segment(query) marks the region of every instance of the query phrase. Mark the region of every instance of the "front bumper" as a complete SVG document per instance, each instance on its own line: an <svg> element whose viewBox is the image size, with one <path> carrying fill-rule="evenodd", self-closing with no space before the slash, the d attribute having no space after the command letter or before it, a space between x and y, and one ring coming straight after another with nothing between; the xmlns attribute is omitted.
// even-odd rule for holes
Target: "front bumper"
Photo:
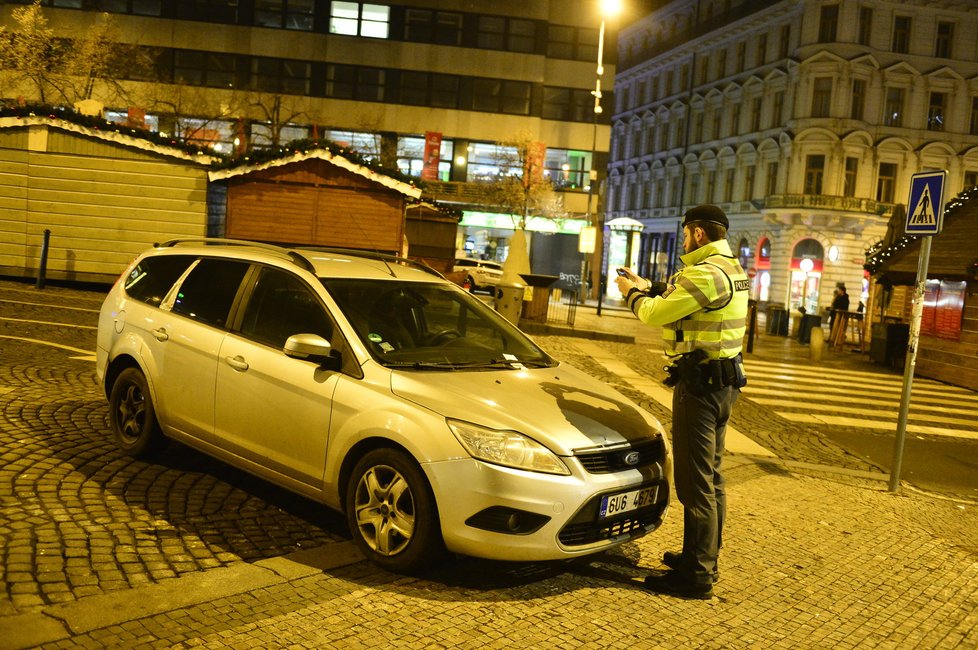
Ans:
<svg viewBox="0 0 978 650"><path fill-rule="evenodd" d="M669 486L661 465L604 474L588 474L577 465L572 476L558 476L524 471L493 465L472 459L461 459L425 465L438 504L444 541L450 551L482 558L515 561L535 561L565 559L602 551L651 532L661 525L668 506ZM645 507L603 519L598 516L602 496L635 490L649 486L658 486L654 502Z"/></svg>

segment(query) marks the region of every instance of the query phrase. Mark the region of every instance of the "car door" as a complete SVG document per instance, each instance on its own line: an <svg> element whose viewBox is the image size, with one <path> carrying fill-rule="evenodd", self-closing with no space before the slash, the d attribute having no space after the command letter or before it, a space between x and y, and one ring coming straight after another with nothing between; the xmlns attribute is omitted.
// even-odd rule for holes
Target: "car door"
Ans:
<svg viewBox="0 0 978 650"><path fill-rule="evenodd" d="M231 310L250 264L241 261L215 258L202 258L193 265L160 310L155 311L152 320L144 325L151 335L145 338L155 349L153 354L156 365L155 380L161 422L167 427L197 438L210 439L214 425L214 394L218 356Z"/></svg>
<svg viewBox="0 0 978 650"><path fill-rule="evenodd" d="M295 480L321 490L333 394L341 372L323 369L318 362L290 358L283 353L283 346L289 336L301 333L317 334L330 341L336 329L323 304L309 285L291 272L272 267L261 267L235 330L223 340L217 372L216 409L216 442L225 450Z"/></svg>

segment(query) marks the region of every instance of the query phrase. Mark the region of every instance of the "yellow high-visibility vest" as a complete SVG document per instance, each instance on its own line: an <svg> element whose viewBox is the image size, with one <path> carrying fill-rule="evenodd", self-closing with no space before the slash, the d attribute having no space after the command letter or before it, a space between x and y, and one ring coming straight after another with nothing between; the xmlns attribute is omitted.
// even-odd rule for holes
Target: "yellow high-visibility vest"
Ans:
<svg viewBox="0 0 978 650"><path fill-rule="evenodd" d="M631 291L626 299L629 307L643 323L663 327L664 351L669 357L685 354L697 349L704 350L711 359L733 358L741 352L746 326L750 285L750 280L732 253L727 240L711 242L692 252L681 256L685 267L670 279L666 293L654 298L637 291Z"/></svg>

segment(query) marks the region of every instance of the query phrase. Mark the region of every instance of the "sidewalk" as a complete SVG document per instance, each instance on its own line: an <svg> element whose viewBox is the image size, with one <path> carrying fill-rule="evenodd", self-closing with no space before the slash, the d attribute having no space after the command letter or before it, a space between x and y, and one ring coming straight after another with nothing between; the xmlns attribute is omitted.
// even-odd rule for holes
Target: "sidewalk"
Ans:
<svg viewBox="0 0 978 650"><path fill-rule="evenodd" d="M62 456L45 461L45 474L62 480L43 484L40 470L22 470L16 476L21 492L0 485L0 526L38 543L39 558L22 549L0 548L0 583L16 590L15 566L39 576L44 564L65 562L68 580L76 580L72 563L98 553L108 566L129 561L158 544L185 538L190 550L216 550L231 559L226 565L98 593L0 616L0 649L100 647L315 648L718 648L974 648L978 628L978 504L924 494L906 487L898 494L888 493L884 474L832 464L832 460L804 462L790 455L809 442L804 429L794 433L771 423L763 408L745 403L737 407L757 429L744 431L774 449L776 458L732 452L726 459L729 503L719 584L712 602L687 601L652 595L640 589L642 576L661 567L662 550L676 548L682 537L682 508L675 499L662 529L610 553L568 562L520 564L457 558L422 578L392 575L364 562L350 543L336 536L313 547L278 555L263 545L247 555L205 537L214 515L201 516L201 528L176 531L165 508L146 512L138 494L110 491L110 499L134 514L132 525L112 519L113 536L133 529L141 546L128 548L93 539L89 512L74 502L99 498L105 488ZM579 307L573 328L548 326L537 335L591 369L632 367L628 381L659 384L661 334L614 305ZM808 347L791 338L760 335L752 354L764 359L810 363ZM275 513L259 505L264 495L250 491L247 509L222 508L221 517L259 516L245 532L255 536ZM41 432L27 434L23 421L13 418L8 427L20 446L42 444L46 437L64 436L52 417ZM864 354L826 349L821 364L871 365ZM71 532L69 519L79 523L73 546L60 547L50 539L54 531ZM57 493L71 496L62 509L42 508L40 497ZM635 388L630 393L651 409L662 408ZM58 408L65 433L80 428ZM204 474L219 495L225 477ZM20 520L10 516L15 507L31 510ZM175 490L181 468L168 469ZM77 377L90 383L88 366ZM782 445L769 444L772 429Z"/></svg>

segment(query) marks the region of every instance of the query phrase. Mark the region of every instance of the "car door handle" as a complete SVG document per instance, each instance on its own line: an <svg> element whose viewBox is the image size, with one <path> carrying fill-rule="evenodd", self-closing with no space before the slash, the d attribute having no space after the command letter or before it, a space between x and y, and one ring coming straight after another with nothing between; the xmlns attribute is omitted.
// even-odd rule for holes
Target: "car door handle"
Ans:
<svg viewBox="0 0 978 650"><path fill-rule="evenodd" d="M165 329L166 328L160 328L153 331L152 333L157 340L163 342L168 340L169 336Z"/></svg>
<svg viewBox="0 0 978 650"><path fill-rule="evenodd" d="M234 357L225 357L225 362L229 365L234 369L240 371L246 371L249 369L249 365L242 356L238 355Z"/></svg>

